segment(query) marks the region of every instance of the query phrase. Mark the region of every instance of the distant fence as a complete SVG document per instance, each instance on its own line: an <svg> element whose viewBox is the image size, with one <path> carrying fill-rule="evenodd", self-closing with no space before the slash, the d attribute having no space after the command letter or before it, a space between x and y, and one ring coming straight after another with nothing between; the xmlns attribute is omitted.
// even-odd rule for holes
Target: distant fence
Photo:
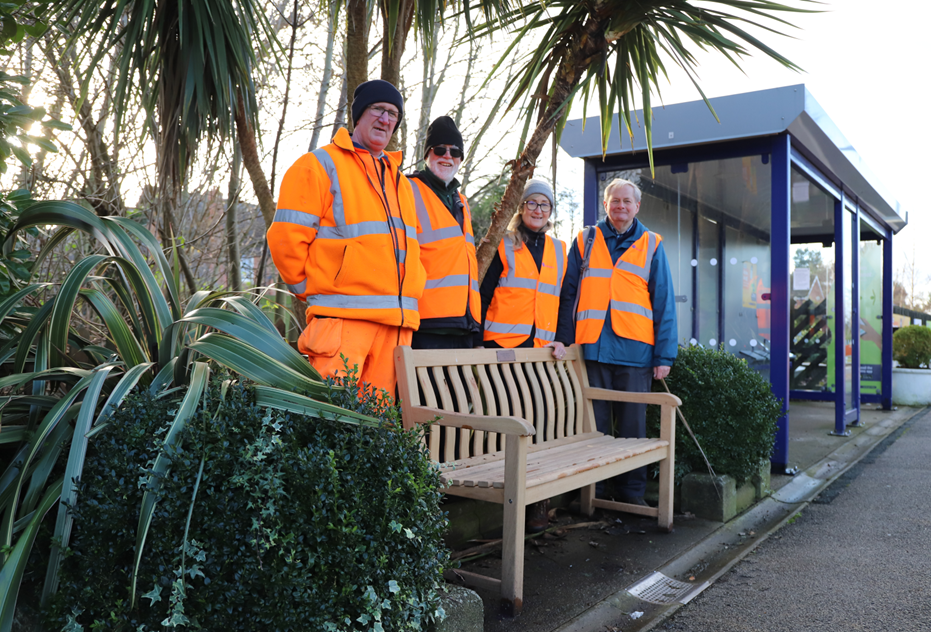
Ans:
<svg viewBox="0 0 931 632"><path fill-rule="evenodd" d="M931 314L921 312L897 306L893 306L893 311L894 315L893 322L893 327L896 328L912 324L918 324L927 327L931 326Z"/></svg>

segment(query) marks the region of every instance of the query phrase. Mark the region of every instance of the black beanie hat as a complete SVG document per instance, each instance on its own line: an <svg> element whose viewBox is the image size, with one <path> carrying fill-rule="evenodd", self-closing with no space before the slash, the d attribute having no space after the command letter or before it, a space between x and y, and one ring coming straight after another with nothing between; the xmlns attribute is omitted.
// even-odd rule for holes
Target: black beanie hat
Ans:
<svg viewBox="0 0 931 632"><path fill-rule="evenodd" d="M428 128L425 140L425 155L433 146L444 145L452 145L459 148L464 153L464 145L462 137L453 119L448 116L440 116L431 123Z"/></svg>
<svg viewBox="0 0 931 632"><path fill-rule="evenodd" d="M389 103L395 105L400 113L395 129L403 117L403 97L394 85L386 81L378 79L365 82L358 85L354 92L351 110L352 118L354 126L368 107L375 103Z"/></svg>

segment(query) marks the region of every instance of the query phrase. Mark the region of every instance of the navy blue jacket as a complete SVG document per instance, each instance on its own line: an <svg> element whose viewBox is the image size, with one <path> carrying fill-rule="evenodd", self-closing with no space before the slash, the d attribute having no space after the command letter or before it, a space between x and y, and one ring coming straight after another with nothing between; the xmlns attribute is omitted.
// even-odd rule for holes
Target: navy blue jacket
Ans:
<svg viewBox="0 0 931 632"><path fill-rule="evenodd" d="M606 318L599 341L583 345L585 359L611 364L640 367L672 366L677 354L678 347L677 338L678 334L674 291L670 267L661 242L654 255L648 286L653 311L655 344L651 345L618 336L611 327L610 317ZM575 327L573 309L576 303L582 259L577 238L573 240L568 257L567 270L561 291L556 340L567 345L575 343ZM597 227L603 235L613 263L648 230L639 220L635 219L632 227L622 236L606 219L598 222Z"/></svg>

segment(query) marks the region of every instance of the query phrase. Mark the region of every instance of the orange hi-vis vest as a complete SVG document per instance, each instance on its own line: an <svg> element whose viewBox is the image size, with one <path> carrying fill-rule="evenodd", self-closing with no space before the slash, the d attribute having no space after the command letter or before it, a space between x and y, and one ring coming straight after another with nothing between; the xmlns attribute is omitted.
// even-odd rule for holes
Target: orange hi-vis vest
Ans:
<svg viewBox="0 0 931 632"><path fill-rule="evenodd" d="M426 271L426 282L423 294L419 302L421 319L464 316L467 308L476 322L481 322L481 299L479 291L477 261L469 205L460 192L459 197L463 204L463 227L461 227L446 206L427 185L417 178L411 178L418 223L418 238L421 260Z"/></svg>
<svg viewBox="0 0 931 632"><path fill-rule="evenodd" d="M299 158L283 177L275 218L267 233L269 249L280 274L293 293L307 302L307 321L316 316L356 319L415 329L419 326L418 300L422 295L426 277L421 261L416 229L417 220L411 183L400 172L401 152L386 152L381 160L365 150L355 148L347 131L340 128L332 143Z"/></svg>
<svg viewBox="0 0 931 632"><path fill-rule="evenodd" d="M602 332L609 307L613 332L620 337L642 342L653 346L655 340L652 306L648 286L653 257L662 238L659 234L647 231L619 257L616 264L612 265L611 257L601 230L596 227L589 227L578 233L578 249L583 255L582 273L578 292L579 300L575 315L576 321L576 343L589 344L597 342ZM590 250L586 252L586 240L589 230L594 230L595 234Z"/></svg>
<svg viewBox="0 0 931 632"><path fill-rule="evenodd" d="M518 347L534 330L534 347L542 347L555 340L556 327L558 318L559 296L565 273L566 243L547 235L540 269L538 270L532 254L525 245L515 251L511 238L505 237L499 245L498 252L503 265L503 270L486 315L483 338L487 341L493 341L506 348Z"/></svg>

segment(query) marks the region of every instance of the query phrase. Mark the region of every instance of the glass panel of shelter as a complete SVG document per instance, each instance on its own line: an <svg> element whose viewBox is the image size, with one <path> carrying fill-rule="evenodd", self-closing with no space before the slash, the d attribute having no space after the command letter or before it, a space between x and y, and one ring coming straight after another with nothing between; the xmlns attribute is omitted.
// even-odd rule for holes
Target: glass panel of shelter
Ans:
<svg viewBox="0 0 931 632"><path fill-rule="evenodd" d="M834 197L816 185L794 166L791 172L791 244L790 281L790 390L832 393L836 391L834 331L835 293Z"/></svg>
<svg viewBox="0 0 931 632"><path fill-rule="evenodd" d="M771 170L766 156L743 157L656 167L654 178L646 168L601 172L599 179L599 200L610 181L618 176L636 183L643 192L639 218L646 227L662 235L676 289L678 328L681 343L723 348L748 360L753 367L768 377L769 369L771 259L770 254L770 222ZM601 207L598 219L605 217Z"/></svg>
<svg viewBox="0 0 931 632"><path fill-rule="evenodd" d="M882 313L883 279L883 249L882 238L869 224L864 218L860 220L859 258L859 284L860 306L859 328L860 348L860 395L878 396L881 394L882 347L883 322Z"/></svg>

